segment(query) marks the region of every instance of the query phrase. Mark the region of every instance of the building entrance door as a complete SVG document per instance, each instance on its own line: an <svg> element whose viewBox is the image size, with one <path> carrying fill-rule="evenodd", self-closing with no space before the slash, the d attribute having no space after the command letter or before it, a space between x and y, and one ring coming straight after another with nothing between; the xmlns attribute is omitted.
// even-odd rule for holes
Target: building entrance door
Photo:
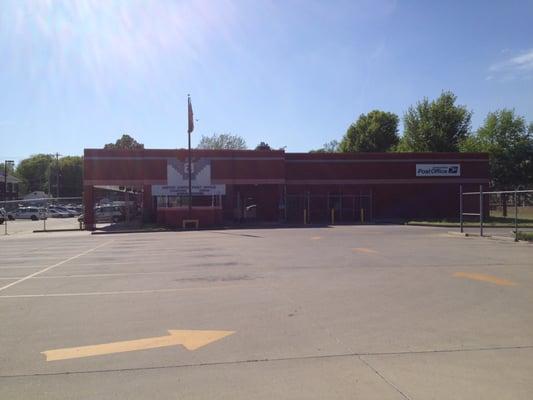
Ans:
<svg viewBox="0 0 533 400"><path fill-rule="evenodd" d="M307 193L287 195L287 219L289 222L312 223L366 223L372 221L372 192L362 192L358 194L342 194L338 193L320 194L313 194Z"/></svg>

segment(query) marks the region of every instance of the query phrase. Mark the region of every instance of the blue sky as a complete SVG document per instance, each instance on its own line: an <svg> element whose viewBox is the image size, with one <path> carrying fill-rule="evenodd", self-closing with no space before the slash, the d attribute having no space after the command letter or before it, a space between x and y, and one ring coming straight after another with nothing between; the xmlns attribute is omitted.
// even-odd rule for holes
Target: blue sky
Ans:
<svg viewBox="0 0 533 400"><path fill-rule="evenodd" d="M533 122L533 1L399 1L387 0L313 1L208 0L204 1L136 0L3 0L0 9L0 160L7 158L18 160L35 153L82 154L83 148L100 147L128 132L148 148L186 147L187 93L191 94L197 120L192 143L196 144L202 134L231 133L243 136L251 148L264 140L274 147L286 146L287 151L309 151L332 139L340 139L350 123L361 114L377 108L402 115L408 107L424 97L435 98L445 89L457 94L459 103L473 109L473 129L480 125L489 111L508 106Z"/></svg>

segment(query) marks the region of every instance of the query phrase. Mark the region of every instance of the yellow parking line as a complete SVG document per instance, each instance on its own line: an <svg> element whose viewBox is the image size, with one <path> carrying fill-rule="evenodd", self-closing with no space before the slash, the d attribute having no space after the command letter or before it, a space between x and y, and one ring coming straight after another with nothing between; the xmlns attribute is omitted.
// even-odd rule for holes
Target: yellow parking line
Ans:
<svg viewBox="0 0 533 400"><path fill-rule="evenodd" d="M362 248L353 248L352 251L357 253L372 254L377 254L378 252L378 251L368 248L364 248L360 247Z"/></svg>
<svg viewBox="0 0 533 400"><path fill-rule="evenodd" d="M516 283L506 279L496 277L491 275L487 275L478 273L456 272L452 276L462 278L473 280L487 282L502 286L516 286Z"/></svg>
<svg viewBox="0 0 533 400"><path fill-rule="evenodd" d="M320 236L314 236L310 238L312 239L310 240L319 240L323 238Z"/></svg>

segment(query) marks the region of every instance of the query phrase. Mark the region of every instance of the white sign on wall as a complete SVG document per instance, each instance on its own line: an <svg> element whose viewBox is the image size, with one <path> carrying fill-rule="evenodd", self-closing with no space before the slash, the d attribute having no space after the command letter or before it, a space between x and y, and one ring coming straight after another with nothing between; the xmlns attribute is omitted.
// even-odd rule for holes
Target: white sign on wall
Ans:
<svg viewBox="0 0 533 400"><path fill-rule="evenodd" d="M188 160L182 161L176 159L167 161L167 185L152 185L152 195L157 196L169 196L184 195L188 194ZM201 158L193 161L191 166L192 172L192 195L225 195L225 184L211 184L211 160Z"/></svg>
<svg viewBox="0 0 533 400"><path fill-rule="evenodd" d="M416 164L416 176L421 177L425 176L432 177L457 176L461 176L460 169L460 164Z"/></svg>

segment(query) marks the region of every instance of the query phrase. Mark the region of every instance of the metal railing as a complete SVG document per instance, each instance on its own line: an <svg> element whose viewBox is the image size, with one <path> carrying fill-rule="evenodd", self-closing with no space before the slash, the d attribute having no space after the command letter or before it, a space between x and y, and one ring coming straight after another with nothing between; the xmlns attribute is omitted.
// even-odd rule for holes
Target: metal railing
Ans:
<svg viewBox="0 0 533 400"><path fill-rule="evenodd" d="M512 223L514 230L513 232L515 241L518 241L519 231L519 222L522 221L519 217L519 209L527 209L530 213L526 214L526 218L523 220L533 225L533 190L488 191L484 191L481 184L478 192L464 192L461 184L459 196L460 198L460 232L464 233L464 216L473 216L479 218L479 232L481 237L484 234L485 216L495 218L491 213L496 210L500 204L502 207L502 218ZM465 212L464 196L479 196L479 208L473 212ZM507 208L514 208L514 217L507 220ZM490 201L498 195L501 200L498 202L492 202ZM488 196L488 209L485 208L486 198L483 196ZM508 200L512 200L510 205Z"/></svg>

